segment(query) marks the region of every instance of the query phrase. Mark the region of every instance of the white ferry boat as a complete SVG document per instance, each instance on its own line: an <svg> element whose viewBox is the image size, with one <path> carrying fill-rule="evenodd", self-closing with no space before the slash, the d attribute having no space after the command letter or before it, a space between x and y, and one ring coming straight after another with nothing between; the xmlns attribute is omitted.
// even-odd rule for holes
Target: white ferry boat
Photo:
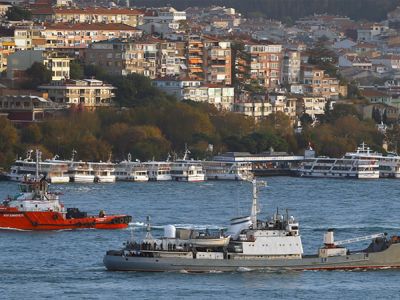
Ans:
<svg viewBox="0 0 400 300"><path fill-rule="evenodd" d="M93 169L94 176L94 181L100 183L112 183L116 181L115 170L115 166L113 163L109 162L91 162L89 163Z"/></svg>
<svg viewBox="0 0 400 300"><path fill-rule="evenodd" d="M195 182L200 182L205 180L205 175L203 169L202 163L198 161L192 160L188 160L188 155L190 152L186 148L184 156L182 160L177 160L171 163L171 174L172 180L176 181Z"/></svg>
<svg viewBox="0 0 400 300"><path fill-rule="evenodd" d="M171 163L167 161L165 162L149 161L151 162L146 162L142 165L146 166L148 174L149 180L154 181L167 181L172 180L171 171Z"/></svg>
<svg viewBox="0 0 400 300"><path fill-rule="evenodd" d="M57 155L52 159L44 160L47 162L55 164L62 164L66 163L68 166L68 174L71 182L82 183L90 183L94 182L95 175L94 177L93 169L89 163L81 161L74 161L75 155L77 152L76 150L72 150L72 155L70 160L59 160Z"/></svg>
<svg viewBox="0 0 400 300"><path fill-rule="evenodd" d="M248 162L235 162L213 161L203 161L202 164L205 174L207 180L250 180L253 178L252 167L252 163Z"/></svg>
<svg viewBox="0 0 400 300"><path fill-rule="evenodd" d="M378 152L374 152L368 147L363 143L357 148L356 152L352 152L346 153L345 158L370 159L374 159L378 161L379 165L379 176L382 178L400 178L400 158L397 154L393 155L393 154L385 156Z"/></svg>
<svg viewBox="0 0 400 300"><path fill-rule="evenodd" d="M379 179L379 162L377 159L370 157L367 158L355 156L351 153L347 153L343 158L332 158L324 157L310 158L304 161L297 170L297 175L305 177L316 177L339 178Z"/></svg>
<svg viewBox="0 0 400 300"><path fill-rule="evenodd" d="M47 161L43 161L39 160L39 170L40 174L44 175L49 182L54 183L66 183L70 181L68 174L68 165L65 163L54 163ZM17 159L13 165L11 166L10 171L7 175L7 179L14 181L19 181L23 180L27 176L33 176L36 171L36 163L31 157L33 150L29 150L25 159Z"/></svg>
<svg viewBox="0 0 400 300"><path fill-rule="evenodd" d="M69 167L70 178L72 182L81 183L93 183L95 179L94 171L92 166L87 162L79 161L71 161Z"/></svg>
<svg viewBox="0 0 400 300"><path fill-rule="evenodd" d="M146 166L142 163L139 161L131 161L131 154L128 154L128 159L119 163L115 165L115 172L116 180L121 181L134 181L145 182L149 180L148 172Z"/></svg>

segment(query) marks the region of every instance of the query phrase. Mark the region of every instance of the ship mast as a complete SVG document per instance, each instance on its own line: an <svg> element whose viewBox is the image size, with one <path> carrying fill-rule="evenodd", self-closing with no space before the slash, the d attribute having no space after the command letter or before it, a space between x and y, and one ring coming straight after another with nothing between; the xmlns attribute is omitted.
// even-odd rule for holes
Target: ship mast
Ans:
<svg viewBox="0 0 400 300"><path fill-rule="evenodd" d="M37 148L36 150L36 171L35 169L36 173L35 174L36 180L39 180L39 164L40 152Z"/></svg>
<svg viewBox="0 0 400 300"><path fill-rule="evenodd" d="M256 178L252 180L253 190L253 198L251 210L251 216L250 214L252 225L253 223L253 227L256 226L257 222L257 215L259 211L258 204L257 199L258 201L258 187L261 187L266 186L266 182L263 181L257 182Z"/></svg>

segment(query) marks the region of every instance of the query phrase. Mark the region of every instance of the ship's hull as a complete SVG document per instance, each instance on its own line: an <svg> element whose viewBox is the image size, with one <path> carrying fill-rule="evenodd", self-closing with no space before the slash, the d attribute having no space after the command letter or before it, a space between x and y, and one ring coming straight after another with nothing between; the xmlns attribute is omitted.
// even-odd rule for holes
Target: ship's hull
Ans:
<svg viewBox="0 0 400 300"><path fill-rule="evenodd" d="M54 230L77 229L89 228L100 229L118 229L127 228L132 217L124 215L113 215L102 217L91 216L87 217L66 219L62 213L46 211L42 212L33 211L27 212L0 210L0 228L3 229L32 230Z"/></svg>
<svg viewBox="0 0 400 300"><path fill-rule="evenodd" d="M93 175L72 175L71 177L71 181L77 183L93 183L94 181L95 176Z"/></svg>
<svg viewBox="0 0 400 300"><path fill-rule="evenodd" d="M49 181L52 183L68 183L70 180L69 176L51 176L50 178L49 176Z"/></svg>
<svg viewBox="0 0 400 300"><path fill-rule="evenodd" d="M319 178L342 178L347 179L345 178L358 179L379 179L379 172L363 174L361 173L335 173L329 172L331 173L325 172L326 173L319 172L301 171L297 171L298 176L302 177Z"/></svg>
<svg viewBox="0 0 400 300"><path fill-rule="evenodd" d="M249 259L228 259L229 253L224 259L194 259L181 253L181 257L154 257L132 256L125 256L109 254L105 255L103 262L107 269L113 271L145 271L152 272L175 271L200 272L211 272L215 271L224 272L230 272L246 270L250 271L253 270L344 270L400 268L400 244L393 244L387 249L380 252L364 253L356 253L343 256L339 256L324 258L316 256L307 256L297 259L266 259L259 258Z"/></svg>
<svg viewBox="0 0 400 300"><path fill-rule="evenodd" d="M114 183L116 181L116 177L113 175L109 175L111 176L95 176L95 177L94 181L98 183Z"/></svg>
<svg viewBox="0 0 400 300"><path fill-rule="evenodd" d="M203 175L192 175L190 176L172 176L172 180L174 181L189 182L201 182L205 181L205 176Z"/></svg>
<svg viewBox="0 0 400 300"><path fill-rule="evenodd" d="M152 181L170 181L172 180L172 176L170 175L157 175L153 176L149 176L149 180Z"/></svg>
<svg viewBox="0 0 400 300"><path fill-rule="evenodd" d="M244 181L252 179L252 176L245 175L241 174L207 174L206 177L207 180L231 180Z"/></svg>

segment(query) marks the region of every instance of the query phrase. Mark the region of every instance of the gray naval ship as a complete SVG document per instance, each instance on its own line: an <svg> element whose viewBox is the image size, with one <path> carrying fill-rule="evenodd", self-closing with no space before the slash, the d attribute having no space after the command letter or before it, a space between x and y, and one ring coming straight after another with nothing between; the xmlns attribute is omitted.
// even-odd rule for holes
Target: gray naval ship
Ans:
<svg viewBox="0 0 400 300"><path fill-rule="evenodd" d="M329 230L324 234L322 246L315 255L304 255L298 222L287 213L282 215L277 211L270 219L263 221L257 218L258 210L257 199L258 192L262 182L253 181L253 198L250 216L241 217L232 219L228 232L217 235L185 229L178 229L171 225L165 226L163 238L155 238L151 235L149 222L147 228L147 233L143 241L138 243L132 240L126 242L124 248L120 250L108 250L103 260L106 269L114 271L179 271L196 272L265 270L336 270L369 269L400 268L400 236L394 236L388 239L385 233L376 234L335 242L333 230ZM371 244L365 249L358 251L349 251L344 245L371 239Z"/></svg>

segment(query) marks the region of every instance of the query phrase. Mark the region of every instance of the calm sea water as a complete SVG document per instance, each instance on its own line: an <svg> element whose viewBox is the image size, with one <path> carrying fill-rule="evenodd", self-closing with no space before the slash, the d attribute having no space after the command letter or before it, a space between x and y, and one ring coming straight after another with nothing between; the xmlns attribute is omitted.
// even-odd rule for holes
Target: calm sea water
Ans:
<svg viewBox="0 0 400 300"><path fill-rule="evenodd" d="M225 228L230 218L249 213L251 201L251 184L243 182L215 182L195 183L149 182L145 183L83 184L52 185L52 189L63 193L62 199L67 207L78 207L96 215L102 208L108 213L130 213L134 218L134 229L113 231L89 230L49 232L34 232L0 231L0 299L52 299L56 298L91 299L207 299L241 299L245 298L264 299L316 299L323 298L327 299L348 298L356 299L399 298L400 271L394 270L371 271L289 272L246 272L198 274L166 273L109 272L103 267L102 258L107 249L119 249L132 234L140 239L145 233L143 225L148 214L152 217L153 235L162 234L162 225L171 224L182 226L204 228ZM375 180L371 181L316 179L279 177L267 179L269 186L260 193L262 216L271 215L277 208L286 209L299 220L304 248L306 253L315 253L322 242L322 236L327 228L336 228L336 239L340 239L382 232L400 235L400 180ZM0 199L17 191L16 183L0 182ZM360 249L369 243L351 246Z"/></svg>

